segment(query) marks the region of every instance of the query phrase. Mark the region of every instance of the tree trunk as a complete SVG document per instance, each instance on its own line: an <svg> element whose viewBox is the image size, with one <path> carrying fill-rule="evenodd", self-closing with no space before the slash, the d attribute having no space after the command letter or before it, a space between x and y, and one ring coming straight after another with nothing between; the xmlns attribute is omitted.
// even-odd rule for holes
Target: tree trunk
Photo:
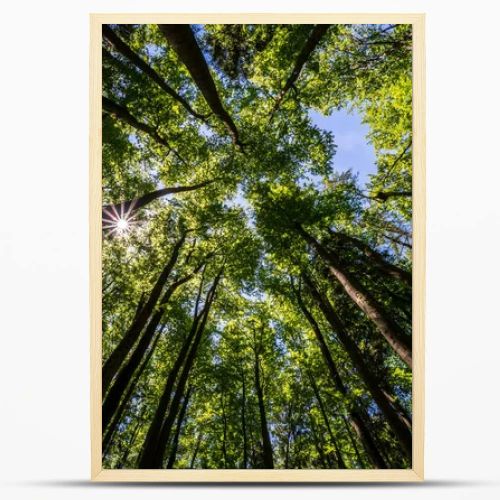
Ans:
<svg viewBox="0 0 500 500"><path fill-rule="evenodd" d="M184 243L187 233L183 233L177 243L175 244L170 258L152 290L150 295L145 305L121 340L104 364L102 371L102 379L103 395L105 395L113 379L118 372L125 359L138 339L142 330L149 319L160 297L163 288L178 258L180 250Z"/></svg>
<svg viewBox="0 0 500 500"><path fill-rule="evenodd" d="M190 467L188 468L193 469L194 467L199 448L201 444L202 436L201 431L198 435L198 436L193 454L190 463Z"/></svg>
<svg viewBox="0 0 500 500"><path fill-rule="evenodd" d="M173 441L171 450L167 464L166 469L172 469L175 463L179 440L182 429L184 419L192 390L191 385L187 390L177 421L176 430Z"/></svg>
<svg viewBox="0 0 500 500"><path fill-rule="evenodd" d="M302 48L297 58L293 69L278 97L272 112L272 116L278 110L286 93L293 87L301 72L304 66L313 52L316 48L321 40L328 30L330 26L329 24L317 24L312 30L305 44Z"/></svg>
<svg viewBox="0 0 500 500"><path fill-rule="evenodd" d="M357 445L356 440L352 432L352 426L348 418L344 415L341 415L350 441L355 453L356 457L358 463L361 468L365 468L365 462L360 453ZM375 468L384 468L386 467L381 467L377 464L374 463Z"/></svg>
<svg viewBox="0 0 500 500"><path fill-rule="evenodd" d="M175 377L169 375L169 379L173 378L169 388L169 380L167 380L167 385L164 395L167 392L166 401L161 401L156 413L151 428L156 420L161 422L159 433L155 432L154 435L147 436L143 452L139 461L139 468L150 469L162 468L163 458L173 424L177 415L185 386L192 366L194 362L199 344L201 340L215 294L217 286L221 276L220 272L207 295L206 303L200 315L196 316L192 330L189 336L194 337L179 378L175 393L172 399L168 413L163 421L164 412L161 406L162 402L166 411L168 402ZM184 357L184 355L179 364L173 368L179 369ZM190 337L188 339L187 345L191 344ZM179 355L183 354L184 346Z"/></svg>
<svg viewBox="0 0 500 500"><path fill-rule="evenodd" d="M312 281L307 275L303 274L304 279L313 297L322 311L326 319L329 323L346 350L352 362L376 403L384 415L390 427L398 439L405 454L411 461L412 449L412 440L411 433L408 429L404 421L395 410L380 387L375 377L364 361L361 353L356 345L348 334L342 322L326 297L322 296Z"/></svg>
<svg viewBox="0 0 500 500"><path fill-rule="evenodd" d="M115 413L114 417L104 435L102 445L104 455L106 454L112 441L114 434L126 408L139 380L147 366L153 354L161 334L161 330L156 336L154 341L146 357L142 363L130 384L125 395L121 400L120 405Z"/></svg>
<svg viewBox="0 0 500 500"><path fill-rule="evenodd" d="M222 411L223 431L222 447L223 465L224 469L228 468L227 445L227 418L225 406L224 392L222 390L220 395Z"/></svg>
<svg viewBox="0 0 500 500"><path fill-rule="evenodd" d="M120 401L125 391L130 380L151 343L163 316L164 312L161 307L153 316L147 326L140 340L129 358L116 376L112 385L108 392L103 404L102 415L102 424L104 429L107 427L118 407ZM160 302L160 306L166 305L175 291L182 285L193 277L196 273L192 273L169 286Z"/></svg>
<svg viewBox="0 0 500 500"><path fill-rule="evenodd" d="M341 232L334 232L329 230L330 234L337 237L346 242L354 245L364 253L371 261L375 265L384 271L387 275L398 279L411 287L412 285L412 273L393 264L387 261L384 256L372 248L366 243L359 239Z"/></svg>
<svg viewBox="0 0 500 500"><path fill-rule="evenodd" d="M167 139L159 135L155 128L145 123L141 122L133 116L125 106L119 104L104 96L102 98L102 104L103 110L118 119L126 123L137 130L141 131L148 135L158 143L166 147L168 151L167 154L173 152L177 157L180 160L184 163L186 163L184 159L180 156L178 152L172 148Z"/></svg>
<svg viewBox="0 0 500 500"><path fill-rule="evenodd" d="M316 449L322 465L326 469L331 468L332 464L328 462L326 457L321 443L316 428L312 415L309 413L308 417L310 422L311 430Z"/></svg>
<svg viewBox="0 0 500 500"><path fill-rule="evenodd" d="M192 326L190 331L180 350L175 362L169 373L162 395L160 398L155 414L148 430L140 455L138 464L139 468L143 468L142 464L148 461L153 453L160 434L162 424L171 398L174 385L179 372L184 362L192 341L196 333L202 313L194 315Z"/></svg>
<svg viewBox="0 0 500 500"><path fill-rule="evenodd" d="M326 410L318 387L316 383L312 374L308 371L308 376L315 395L317 401L326 427L331 441L334 447L335 451L335 456L337 464L337 468L341 469L345 469L347 468L344 461L339 447L332 430L330 424Z"/></svg>
<svg viewBox="0 0 500 500"><path fill-rule="evenodd" d="M387 468L387 465L383 459L368 428L364 422L368 417L365 411L360 408L355 402L353 407L348 407L351 418L350 423L359 437L374 467L382 469ZM344 400L348 397L348 392L339 373L319 326L312 314L307 308L301 297L300 291L296 290L299 306L312 328L317 340L324 359L330 373L333 384L342 396Z"/></svg>
<svg viewBox="0 0 500 500"><path fill-rule="evenodd" d="M343 268L336 254L328 250L322 245L299 225L297 225L297 230L307 243L309 243L324 260L331 276L341 284L348 295L353 301L367 316L376 326L379 331L391 347L410 368L412 367L411 340L397 324L391 319L383 308L371 295L359 281L353 275Z"/></svg>
<svg viewBox="0 0 500 500"><path fill-rule="evenodd" d="M288 412L287 416L288 428L286 445L285 456L285 461L284 468L287 469L289 468L290 450L290 440L294 432L294 428L292 419L293 411L293 407L291 402L289 402L288 407Z"/></svg>
<svg viewBox="0 0 500 500"><path fill-rule="evenodd" d="M410 191L380 191L376 193L376 195L372 198L385 203L389 198L394 197L412 197L412 192Z"/></svg>
<svg viewBox="0 0 500 500"><path fill-rule="evenodd" d="M248 458L248 450L246 420L246 396L245 375L242 369L242 393L241 416L241 421L243 441L243 457L242 468L247 470Z"/></svg>
<svg viewBox="0 0 500 500"><path fill-rule="evenodd" d="M160 24L159 28L177 54L179 58L186 67L197 86L203 95L207 103L213 112L225 125L232 137L234 143L241 146L238 130L231 117L225 109L217 91L216 86L202 52L189 25L177 24Z"/></svg>
<svg viewBox="0 0 500 500"><path fill-rule="evenodd" d="M193 315L193 322L189 333L183 344L174 364L170 371L161 397L160 398L155 414L148 430L139 459L141 461L141 457L150 455L153 453L161 428L171 397L172 390L179 371L183 364L187 353L197 330L198 324L201 318L202 313L198 314L198 305ZM198 304L202 291L203 280L204 276L202 275L198 296L195 303Z"/></svg>
<svg viewBox="0 0 500 500"><path fill-rule="evenodd" d="M122 469L126 464L128 460L129 455L138 433L142 423L140 419L137 419L135 426L130 439L127 444L124 454L121 457L116 466L117 469Z"/></svg>
<svg viewBox="0 0 500 500"><path fill-rule="evenodd" d="M135 212L153 201L169 194L171 194L196 190L205 186L213 182L212 180L189 186L182 186L168 187L150 192L140 197L118 203L103 206L102 213L103 225L104 227L104 223L113 223L120 218L127 219L132 216Z"/></svg>
<svg viewBox="0 0 500 500"><path fill-rule="evenodd" d="M258 399L262 439L263 443L263 452L264 468L268 469L272 469L274 468L272 447L268 428L263 393L260 378L260 365L259 356L255 348L254 374L255 376L255 388L257 393Z"/></svg>
<svg viewBox="0 0 500 500"><path fill-rule="evenodd" d="M174 89L170 87L164 79L136 53L131 48L107 25L103 25L102 28L103 35L116 49L139 69L150 78L163 90L178 102L194 117L205 121L206 117L194 111L186 100L177 93Z"/></svg>

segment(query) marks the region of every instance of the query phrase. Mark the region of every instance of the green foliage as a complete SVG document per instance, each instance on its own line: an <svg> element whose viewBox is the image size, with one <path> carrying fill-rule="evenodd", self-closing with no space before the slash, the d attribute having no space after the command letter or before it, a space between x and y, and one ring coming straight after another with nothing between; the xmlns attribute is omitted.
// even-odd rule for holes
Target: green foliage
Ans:
<svg viewBox="0 0 500 500"><path fill-rule="evenodd" d="M340 283L328 278L326 263L298 231L301 227L324 245L392 317L407 335L411 335L411 289L383 270L359 248L333 236L339 232L358 238L391 264L411 273L411 197L396 196L380 201L376 193L411 191L411 26L333 25L306 63L296 83L271 120L274 104L312 27L305 25L211 25L193 27L211 71L221 100L238 127L244 148L234 146L222 122L213 114L187 70L154 25L124 25L111 28L206 120L197 119L105 40L103 63L103 95L128 109L130 114L168 140L171 151L150 135L107 113L103 114L103 205L120 203L167 186L188 186L212 179L206 187L157 198L131 215L126 232L103 231L103 361L115 350L148 297L182 233L188 234L166 286L192 273L192 277L178 288L166 304L156 304L153 311L162 311L157 343L146 351L152 355L132 390L108 450L103 450L106 468L135 468L169 374L212 283L222 268L222 275L188 382L192 390L181 426L174 466L178 468L264 468L262 424L256 374L258 370L275 468L338 468L338 449L347 468L372 468L369 456L349 422L354 408L367 414L367 426L389 467L410 466L394 433L338 337L304 285L301 275L308 272L334 307L381 388L392 396L400 414L411 414L411 372L378 333L370 319L351 301ZM378 169L363 192L352 172L340 174L334 169L335 136L315 126L309 117L312 110L327 114L339 108L356 109L370 128L369 138L376 151ZM314 331L298 304L297 289L316 320L346 388L344 395L333 382ZM175 447L169 439L164 462Z"/></svg>

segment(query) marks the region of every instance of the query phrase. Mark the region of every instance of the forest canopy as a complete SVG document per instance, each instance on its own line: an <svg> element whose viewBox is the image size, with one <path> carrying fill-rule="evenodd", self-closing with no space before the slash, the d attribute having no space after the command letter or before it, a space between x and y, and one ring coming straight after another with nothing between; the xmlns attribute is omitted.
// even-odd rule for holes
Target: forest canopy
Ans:
<svg viewBox="0 0 500 500"><path fill-rule="evenodd" d="M102 332L102 451L104 468L306 469L411 468L412 440L412 40L411 25L246 25L102 25L102 217L103 221ZM340 110L358 113L369 128L367 139L375 151L376 172L361 184L356 169L337 169L335 132L317 126L311 113L329 116Z"/></svg>

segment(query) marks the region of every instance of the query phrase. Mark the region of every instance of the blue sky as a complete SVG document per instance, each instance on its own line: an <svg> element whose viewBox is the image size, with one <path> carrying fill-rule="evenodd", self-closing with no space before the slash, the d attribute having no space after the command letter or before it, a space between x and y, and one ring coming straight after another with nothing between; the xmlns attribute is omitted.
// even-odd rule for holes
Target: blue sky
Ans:
<svg viewBox="0 0 500 500"><path fill-rule="evenodd" d="M337 171L345 171L351 168L353 172L358 173L361 187L363 187L369 179L368 175L376 173L375 154L372 145L367 142L366 136L369 132L369 128L366 124L362 124L361 116L355 112L349 113L344 110L334 111L329 117L312 110L309 114L314 124L320 128L332 132L334 136L334 141L337 146L336 154L333 161L334 166Z"/></svg>
<svg viewBox="0 0 500 500"><path fill-rule="evenodd" d="M309 111L309 115L313 123L320 128L332 132L334 136L334 141L337 147L333 162L335 170L341 172L350 170L358 174L359 187L364 188L369 179L369 174L376 174L375 153L373 147L368 141L366 137L369 132L369 126L363 123L360 115L354 111L350 113L345 110L338 110L327 116L323 115L315 111ZM251 215L251 207L240 187L236 195L230 200L226 200L227 206L239 205L247 211L247 216ZM249 221L251 227L255 225L250 216Z"/></svg>

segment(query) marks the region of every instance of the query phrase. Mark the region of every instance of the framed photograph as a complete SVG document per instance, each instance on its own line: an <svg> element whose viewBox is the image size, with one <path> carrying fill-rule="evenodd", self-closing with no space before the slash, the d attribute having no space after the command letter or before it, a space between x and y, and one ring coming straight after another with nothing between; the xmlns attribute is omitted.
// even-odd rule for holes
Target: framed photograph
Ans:
<svg viewBox="0 0 500 500"><path fill-rule="evenodd" d="M90 218L92 479L99 481L248 482L423 481L425 226L425 135L424 14L184 14L92 14L90 20Z"/></svg>

